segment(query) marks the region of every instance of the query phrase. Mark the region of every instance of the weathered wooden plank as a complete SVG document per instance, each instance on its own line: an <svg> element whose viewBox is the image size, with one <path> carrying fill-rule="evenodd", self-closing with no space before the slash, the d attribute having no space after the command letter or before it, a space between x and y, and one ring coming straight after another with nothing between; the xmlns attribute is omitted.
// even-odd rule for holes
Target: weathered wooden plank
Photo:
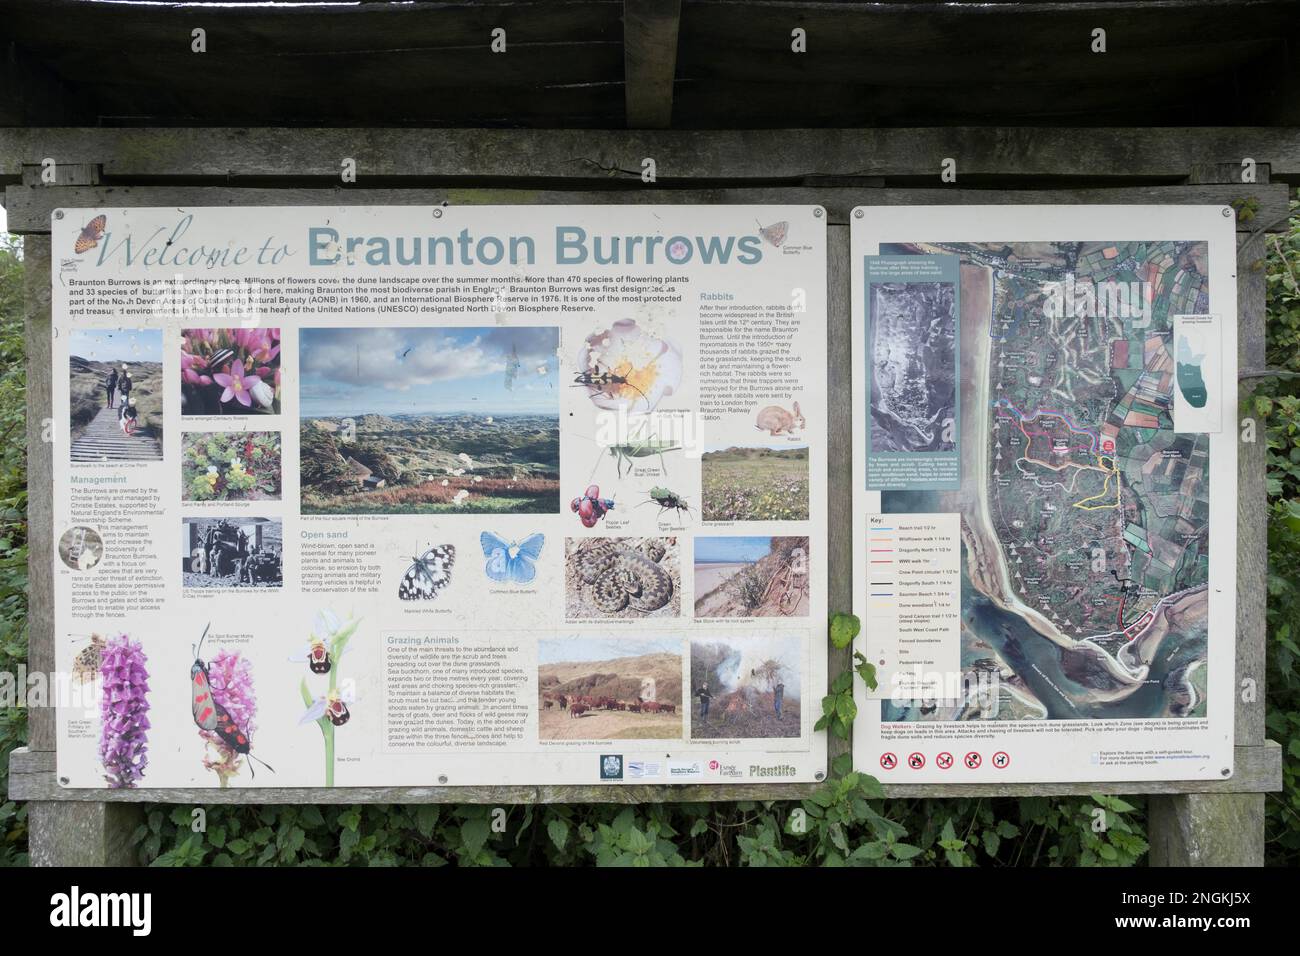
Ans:
<svg viewBox="0 0 1300 956"><path fill-rule="evenodd" d="M748 784L661 786L604 785L541 787L422 787L278 788L93 790L60 788L55 777L52 753L36 753L20 747L10 760L10 798L15 800L205 804L231 803L260 804L451 803L519 804L588 803L721 802L741 800L805 799L820 790L821 784ZM1085 795L1094 793L1117 794L1219 794L1275 792L1282 789L1281 747L1272 741L1263 745L1236 748L1234 776L1227 780L1021 784L900 784L884 781L886 796L903 798Z"/></svg>
<svg viewBox="0 0 1300 956"><path fill-rule="evenodd" d="M1274 178L1300 177L1300 127L1167 128L1051 129L988 127L896 129L661 131L334 129L120 129L50 128L0 130L0 177L18 177L20 168L52 155L61 161L103 164L105 177L216 178L223 182L239 177L299 178L317 176L337 180L340 158L351 155L362 161L362 175L486 183L509 178L542 184L560 180L609 186L613 178L640 180L642 158L655 157L660 182L680 185L693 178L732 185L797 184L810 177L937 176L943 157L957 159L959 180L979 176L1023 186L1026 177L1074 178L1094 184L1182 182L1194 163L1239 163L1244 156L1271 164Z"/></svg>
<svg viewBox="0 0 1300 956"><path fill-rule="evenodd" d="M137 864L136 847L131 838L144 815L144 808L138 803L73 802L68 801L33 801L27 808L29 859L33 866L71 866L82 867L131 866Z"/></svg>
<svg viewBox="0 0 1300 956"><path fill-rule="evenodd" d="M29 236L24 243L24 332L27 356L27 465L29 494L27 507L29 556L28 607L28 668L31 673L55 674L55 665L53 569L54 559L53 495L53 443L45 439L53 432L45 426L52 413L51 249L49 236ZM56 745L55 710L51 707L32 708L28 715L28 739L33 749L54 750Z"/></svg>
<svg viewBox="0 0 1300 956"><path fill-rule="evenodd" d="M1220 866L1261 867L1265 860L1265 798L1263 794L1239 793L1235 794L1192 794L1177 796L1153 796L1148 803L1148 839L1150 846L1148 865L1156 867Z"/></svg>
<svg viewBox="0 0 1300 956"><path fill-rule="evenodd" d="M624 0L624 72L627 124L628 128L647 129L665 129L671 126L674 76L676 71L678 32L682 0Z"/></svg>
<svg viewBox="0 0 1300 956"><path fill-rule="evenodd" d="M948 188L824 187L751 187L710 189L620 188L597 190L502 188L390 188L293 186L284 188L102 185L90 188L47 187L34 184L8 187L5 194L9 230L21 234L49 232L51 210L62 207L166 206L170 207L296 205L362 205L595 204L695 203L704 204L791 203L821 204L827 208L829 225L847 225L853 207L882 205L1100 203L1129 204L1195 203L1225 205L1253 197L1257 203L1252 219L1238 221L1239 232L1254 232L1267 224L1284 223L1288 210L1288 186L1279 184L1155 186L1091 189L996 190Z"/></svg>
<svg viewBox="0 0 1300 956"><path fill-rule="evenodd" d="M1237 580L1237 644L1234 730L1237 744L1254 744L1265 737L1265 697L1267 654L1268 500L1266 487L1267 451L1263 426L1260 422L1252 442L1238 441ZM1265 258L1264 235L1239 236L1237 267L1238 364L1241 371L1262 369L1265 365L1265 282L1262 268L1255 267ZM1252 391L1256 380L1247 380L1243 386L1245 393Z"/></svg>
<svg viewBox="0 0 1300 956"><path fill-rule="evenodd" d="M337 6L266 4L256 8L155 4L137 7L66 0L6 0L4 28L12 38L33 51L55 58L71 50L95 50L114 55L116 65L125 42L133 54L147 58L156 53L191 51L191 31L197 27L207 32L207 57L219 57L235 51L269 56L310 55L341 52L369 53L379 56L402 50L428 51L490 43L493 28L505 28L508 44L621 40L621 0L530 0L526 2L472 2L341 4ZM103 68L83 79L104 79Z"/></svg>
<svg viewBox="0 0 1300 956"><path fill-rule="evenodd" d="M828 603L830 612L852 613L853 577L852 523L842 518L852 514L852 387L852 312L850 294L851 245L849 225L828 226L827 322L828 352L828 443L827 447L828 505ZM828 683L852 667L852 649L828 646ZM852 753L852 735L846 740L828 733L828 771L837 757Z"/></svg>

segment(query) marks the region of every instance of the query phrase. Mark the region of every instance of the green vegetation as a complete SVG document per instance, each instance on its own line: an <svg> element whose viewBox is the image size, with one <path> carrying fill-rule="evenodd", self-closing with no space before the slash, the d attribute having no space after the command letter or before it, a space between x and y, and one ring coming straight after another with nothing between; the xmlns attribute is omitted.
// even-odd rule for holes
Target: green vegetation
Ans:
<svg viewBox="0 0 1300 956"><path fill-rule="evenodd" d="M25 352L23 343L21 246L15 240L0 232L0 674L17 675L27 661L27 537ZM25 743L27 738L26 710L8 706L9 701L0 700L0 865L26 865L26 807L7 801L9 753Z"/></svg>
<svg viewBox="0 0 1300 956"><path fill-rule="evenodd" d="M1290 227L1285 234L1270 238L1266 263L1268 323L1266 345L1266 365L1283 373L1259 381L1241 414L1257 423L1254 441L1267 441L1269 514L1268 644L1267 729L1269 737L1282 745L1284 757L1284 791L1267 795L1267 832L1270 865L1296 865L1300 860L1300 668L1296 667L1300 657L1300 203L1292 201Z"/></svg>
<svg viewBox="0 0 1300 956"><path fill-rule="evenodd" d="M702 518L707 521L750 520L806 520L809 515L809 472L807 447L796 449L738 448L706 453L702 456Z"/></svg>

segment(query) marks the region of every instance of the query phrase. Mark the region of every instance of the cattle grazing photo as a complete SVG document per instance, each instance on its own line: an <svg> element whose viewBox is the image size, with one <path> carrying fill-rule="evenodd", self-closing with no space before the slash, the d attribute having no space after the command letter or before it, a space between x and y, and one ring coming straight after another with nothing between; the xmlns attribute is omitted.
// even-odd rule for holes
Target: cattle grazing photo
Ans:
<svg viewBox="0 0 1300 956"><path fill-rule="evenodd" d="M744 636L714 636L692 639L690 663L691 739L748 738L793 738L802 736L801 703L803 651L801 638L789 635L748 635Z"/></svg>
<svg viewBox="0 0 1300 956"><path fill-rule="evenodd" d="M182 550L182 579L184 588L226 588L245 587L278 588L283 584L282 569L283 541L282 522L278 519L239 516L226 518L190 518L183 521Z"/></svg>
<svg viewBox="0 0 1300 956"><path fill-rule="evenodd" d="M682 640L678 638L584 638L542 639L538 646L538 723L540 740L680 739L682 735Z"/></svg>

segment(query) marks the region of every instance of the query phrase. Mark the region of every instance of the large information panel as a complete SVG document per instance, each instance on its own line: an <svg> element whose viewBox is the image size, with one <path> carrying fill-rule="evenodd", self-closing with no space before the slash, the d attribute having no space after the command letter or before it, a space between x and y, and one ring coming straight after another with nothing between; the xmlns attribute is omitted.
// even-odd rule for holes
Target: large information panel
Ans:
<svg viewBox="0 0 1300 956"><path fill-rule="evenodd" d="M826 677L826 234L824 209L811 206L535 206L529 207L177 208L57 210L53 224L56 639L58 670L70 676L58 709L58 778L74 788L766 782L815 781L826 773L825 734L813 730Z"/></svg>
<svg viewBox="0 0 1300 956"><path fill-rule="evenodd" d="M865 625L857 647L878 668L879 688L869 696L860 688L854 763L890 783L1219 779L1232 774L1237 476L1235 217L1220 206L865 207L852 225L854 388L854 604Z"/></svg>

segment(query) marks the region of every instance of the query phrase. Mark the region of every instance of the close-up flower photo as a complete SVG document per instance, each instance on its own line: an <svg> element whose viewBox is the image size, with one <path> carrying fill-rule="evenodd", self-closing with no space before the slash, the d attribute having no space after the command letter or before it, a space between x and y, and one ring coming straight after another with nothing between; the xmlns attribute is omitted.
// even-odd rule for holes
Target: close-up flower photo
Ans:
<svg viewBox="0 0 1300 956"><path fill-rule="evenodd" d="M276 414L281 410L280 328L239 328L235 329L187 329L182 332L181 355L181 413L186 416Z"/></svg>

